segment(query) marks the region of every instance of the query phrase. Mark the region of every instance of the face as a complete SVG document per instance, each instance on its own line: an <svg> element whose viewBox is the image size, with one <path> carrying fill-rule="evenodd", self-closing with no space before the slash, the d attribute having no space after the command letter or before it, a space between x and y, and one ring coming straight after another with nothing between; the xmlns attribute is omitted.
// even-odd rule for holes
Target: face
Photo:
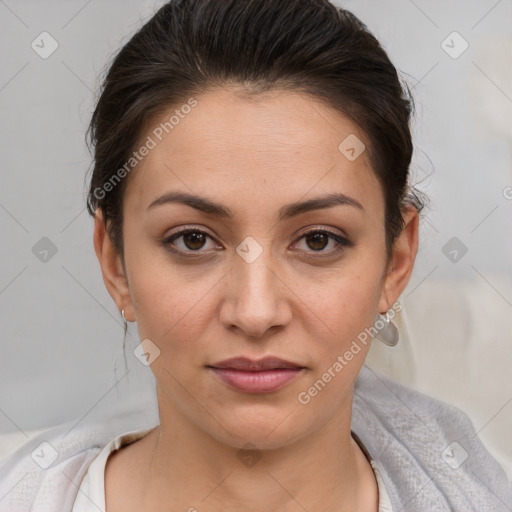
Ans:
<svg viewBox="0 0 512 512"><path fill-rule="evenodd" d="M334 419L349 420L353 385L370 344L359 343L359 351L339 369L340 359L364 330L373 325L376 313L389 310L407 283L415 255L414 233L405 242L389 276L386 258L383 191L370 165L366 150L354 160L338 149L346 137L355 136L365 144L368 137L347 117L305 94L273 91L249 100L227 90L212 90L196 98L197 104L140 162L129 177L123 203L125 273L107 238L101 236L101 222L96 223L96 247L109 292L130 321L136 320L141 340L148 339L161 351L150 367L157 381L160 415L169 414L232 446L240 447L250 442L266 449L285 445L318 430ZM210 366L232 357L259 359L271 355L300 365L301 371L281 372L292 378L272 391L239 390L224 380ZM330 369L331 378L314 394L307 392ZM169 119L176 107L154 121L154 127Z"/></svg>

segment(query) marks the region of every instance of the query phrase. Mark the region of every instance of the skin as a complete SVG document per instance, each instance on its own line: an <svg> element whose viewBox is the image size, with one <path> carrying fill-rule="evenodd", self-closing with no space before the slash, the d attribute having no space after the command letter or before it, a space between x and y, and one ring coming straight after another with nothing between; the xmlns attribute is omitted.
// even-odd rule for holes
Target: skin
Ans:
<svg viewBox="0 0 512 512"><path fill-rule="evenodd" d="M392 259L386 261L383 191L369 163L367 151L351 162L337 148L350 133L366 143L368 138L351 120L309 95L287 91L268 92L250 100L229 89L215 89L197 97L198 105L131 171L123 202L124 262L106 234L100 210L96 211L94 244L107 290L129 321L136 321L141 340L150 339L161 351L150 367L156 378L161 425L142 439L121 449L109 457L105 477L107 511L174 510L226 511L377 511L379 493L372 468L350 433L353 386L371 344L367 344L306 406L298 402L299 393L307 390L350 346L360 332L373 325L376 313L388 312L406 286L412 272L418 245L418 213L412 206L404 211L405 227L395 244ZM271 354L307 367L282 389L266 394L247 394L230 388L205 366L240 354L257 359ZM312 210L279 222L277 213L284 205L334 192L344 193L362 203L363 211L347 204ZM220 218L177 202L147 209L156 198L170 190L202 195L232 210L233 219ZM173 242L177 250L206 253L195 259L174 254L161 242L183 226L196 228L209 234L204 241L181 237ZM311 228L330 230L354 243L335 253L335 239L311 240L301 235ZM235 250L246 237L253 237L263 250L255 261L249 264ZM262 458L254 465L247 468L236 455L249 442L256 445ZM175 106L154 122L155 127L174 112Z"/></svg>

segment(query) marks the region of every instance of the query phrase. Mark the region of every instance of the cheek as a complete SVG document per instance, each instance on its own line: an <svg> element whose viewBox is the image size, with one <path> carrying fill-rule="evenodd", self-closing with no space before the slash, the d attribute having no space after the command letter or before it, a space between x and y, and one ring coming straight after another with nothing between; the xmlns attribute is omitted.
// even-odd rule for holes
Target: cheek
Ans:
<svg viewBox="0 0 512 512"><path fill-rule="evenodd" d="M149 258L132 261L132 273L130 283L130 291L135 311L139 333L141 340L147 338L151 340L161 349L165 348L166 354L174 358L178 357L189 348L197 351L197 342L191 343L191 340L201 340L201 334L207 327L211 314L211 306L212 289L215 285L215 281L203 275L192 279L189 274L169 262L165 264L149 263Z"/></svg>
<svg viewBox="0 0 512 512"><path fill-rule="evenodd" d="M306 395L313 396L316 410L333 411L333 406L340 407L349 388L355 380L364 362L371 343L371 332L369 328L374 324L380 291L378 271L357 272L353 268L350 272L347 266L346 274L338 275L336 279L332 278L330 287L318 288L314 298L316 311L320 311L321 322L317 333L312 333L313 339L321 339L321 343L316 343L313 349L315 356L315 364L308 388L302 390Z"/></svg>
<svg viewBox="0 0 512 512"><path fill-rule="evenodd" d="M322 327L322 334L326 334L334 346L333 349L340 348L350 343L366 328L374 324L380 293L380 267L374 262L370 263L361 257L358 264L349 264L310 286L303 288L310 290L305 297L304 302L317 316Z"/></svg>

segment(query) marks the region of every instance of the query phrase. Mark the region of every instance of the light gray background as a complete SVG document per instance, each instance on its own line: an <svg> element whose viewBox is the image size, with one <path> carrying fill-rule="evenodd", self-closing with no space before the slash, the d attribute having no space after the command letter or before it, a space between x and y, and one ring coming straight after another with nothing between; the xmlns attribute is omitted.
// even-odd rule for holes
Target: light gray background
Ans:
<svg viewBox="0 0 512 512"><path fill-rule="evenodd" d="M2 341L0 363L0 433L20 433L20 443L30 435L25 433L74 418L82 421L114 415L128 409L146 411L155 418L155 402L152 373L134 358L132 352L139 342L135 325L130 326L127 349L129 374L125 375L121 348L122 326L120 315L105 288L92 244L93 223L85 209L85 175L92 161L83 140L100 83L99 75L114 53L163 2L126 0L56 1L0 0L1 67L0 72L0 137L1 159L0 216L0 321ZM512 152L512 1L483 0L477 1L350 0L336 3L353 11L380 40L415 95L417 111L414 129L416 148L412 170L415 180L433 201L427 218L423 220L417 264L407 290L420 290L429 283L478 281L491 295L482 296L482 310L492 307L492 300L506 305L506 315L512 315L512 202L504 193L512 184L511 156ZM512 385L509 371L493 371L492 365L487 377L506 389L511 402L501 402L487 415L490 420L512 424ZM470 46L457 60L449 56L440 44L452 31L458 31ZM30 46L44 30L50 33L60 46L48 59L41 58ZM444 245L455 236L468 248L468 253L455 264L443 252ZM43 263L31 250L45 236L58 248L55 255ZM503 353L510 353L512 331L501 332ZM465 383L468 398L485 383L469 381ZM512 452L510 436L492 449ZM449 338L444 340L447 353L451 350ZM446 401L457 402L446 393Z"/></svg>

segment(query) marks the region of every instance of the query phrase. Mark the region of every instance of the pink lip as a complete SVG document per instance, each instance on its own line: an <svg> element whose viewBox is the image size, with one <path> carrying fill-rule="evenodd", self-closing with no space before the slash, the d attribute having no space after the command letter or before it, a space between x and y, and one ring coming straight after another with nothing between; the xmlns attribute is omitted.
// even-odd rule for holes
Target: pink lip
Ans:
<svg viewBox="0 0 512 512"><path fill-rule="evenodd" d="M256 371L280 369L293 369L302 368L302 366L296 363L272 356L267 356L261 359L255 360L242 356L227 359L208 366L216 368L232 369L250 371Z"/></svg>
<svg viewBox="0 0 512 512"><path fill-rule="evenodd" d="M279 369L259 371L248 371L231 369L217 368L210 367L221 379L231 387L237 390L250 393L265 393L274 391L280 389L299 374L304 369L300 368Z"/></svg>
<svg viewBox="0 0 512 512"><path fill-rule="evenodd" d="M250 393L264 393L278 390L284 386L304 370L306 368L296 363L275 357L268 356L259 360L255 360L245 357L239 357L231 358L206 367L210 369L229 386L237 390Z"/></svg>

